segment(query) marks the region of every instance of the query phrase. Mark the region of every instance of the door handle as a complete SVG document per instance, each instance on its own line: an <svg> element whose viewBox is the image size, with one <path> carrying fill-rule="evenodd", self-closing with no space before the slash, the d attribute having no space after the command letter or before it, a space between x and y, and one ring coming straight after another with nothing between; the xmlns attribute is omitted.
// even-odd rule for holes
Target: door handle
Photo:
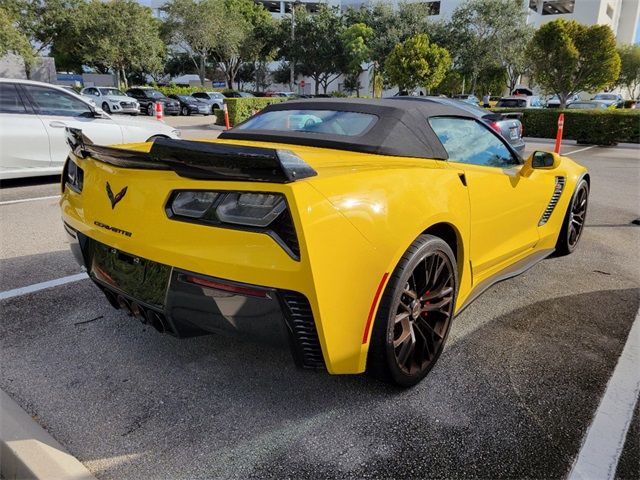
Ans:
<svg viewBox="0 0 640 480"><path fill-rule="evenodd" d="M64 122L58 121L51 121L49 124L50 127L55 128L64 128L67 126Z"/></svg>

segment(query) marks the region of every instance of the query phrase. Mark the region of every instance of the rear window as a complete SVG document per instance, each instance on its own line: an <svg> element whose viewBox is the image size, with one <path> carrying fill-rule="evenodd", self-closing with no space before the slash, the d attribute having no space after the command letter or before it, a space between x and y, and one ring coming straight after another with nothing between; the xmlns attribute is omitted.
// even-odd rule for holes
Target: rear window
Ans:
<svg viewBox="0 0 640 480"><path fill-rule="evenodd" d="M497 102L496 107L509 108L517 108L526 107L526 100L524 99L502 99Z"/></svg>
<svg viewBox="0 0 640 480"><path fill-rule="evenodd" d="M235 128L241 130L246 129L272 131L290 131L327 134L347 136L358 136L369 130L379 118L375 115L356 112L321 110L284 110L261 113Z"/></svg>

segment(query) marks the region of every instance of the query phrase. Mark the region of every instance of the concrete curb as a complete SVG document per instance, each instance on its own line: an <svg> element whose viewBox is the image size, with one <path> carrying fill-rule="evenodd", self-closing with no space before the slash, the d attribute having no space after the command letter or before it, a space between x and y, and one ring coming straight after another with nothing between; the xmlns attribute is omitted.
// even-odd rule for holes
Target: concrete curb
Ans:
<svg viewBox="0 0 640 480"><path fill-rule="evenodd" d="M0 474L4 480L25 479L88 480L95 480L95 478L84 465L83 465L38 424L14 401L4 392L0 389Z"/></svg>

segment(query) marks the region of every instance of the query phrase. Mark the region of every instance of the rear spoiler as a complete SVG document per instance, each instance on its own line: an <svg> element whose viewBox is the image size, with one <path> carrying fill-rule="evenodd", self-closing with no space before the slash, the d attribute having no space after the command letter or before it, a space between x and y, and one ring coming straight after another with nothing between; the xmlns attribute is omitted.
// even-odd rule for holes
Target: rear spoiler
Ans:
<svg viewBox="0 0 640 480"><path fill-rule="evenodd" d="M521 120L523 113L521 112L500 112L502 118L510 119L514 119Z"/></svg>
<svg viewBox="0 0 640 480"><path fill-rule="evenodd" d="M67 142L75 156L81 158L90 157L95 160L122 168L153 170L172 170L179 175L187 178L207 180L227 180L278 183L287 183L317 175L316 171L291 151L287 150L194 141L159 138L155 140L149 152L142 152L120 148L94 145L92 141L82 133L81 129L66 127Z"/></svg>

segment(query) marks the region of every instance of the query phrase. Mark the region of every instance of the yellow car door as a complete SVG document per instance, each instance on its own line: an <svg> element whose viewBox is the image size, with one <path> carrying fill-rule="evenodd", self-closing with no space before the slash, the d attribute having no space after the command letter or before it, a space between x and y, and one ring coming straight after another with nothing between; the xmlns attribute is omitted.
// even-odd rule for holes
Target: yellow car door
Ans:
<svg viewBox="0 0 640 480"><path fill-rule="evenodd" d="M555 182L554 176L545 171L535 171L527 176L521 175L522 161L510 151L502 139L482 123L468 118L436 117L430 119L430 124L442 142L449 156L448 168L456 169L467 186L470 202L470 236L469 249L474 285L502 270L509 265L531 253L539 239L538 223L546 205L553 194Z"/></svg>

